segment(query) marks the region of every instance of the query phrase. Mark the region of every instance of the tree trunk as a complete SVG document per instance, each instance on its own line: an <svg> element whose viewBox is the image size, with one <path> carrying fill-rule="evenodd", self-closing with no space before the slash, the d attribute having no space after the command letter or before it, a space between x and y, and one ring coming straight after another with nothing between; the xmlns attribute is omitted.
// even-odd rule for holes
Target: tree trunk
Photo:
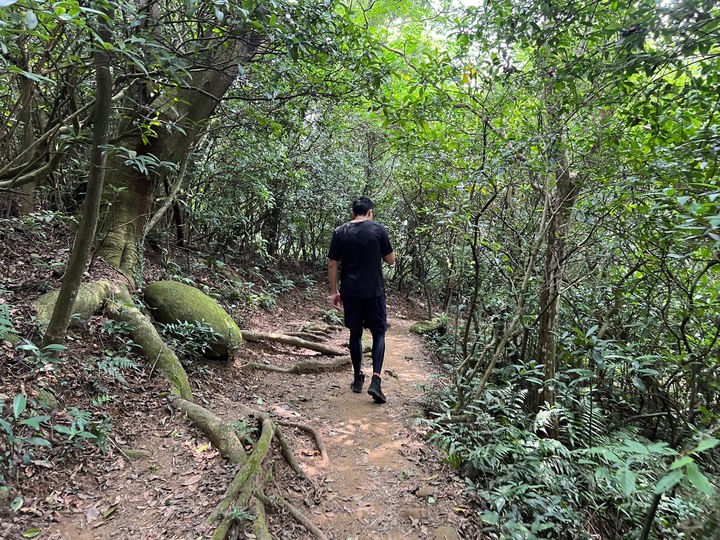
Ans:
<svg viewBox="0 0 720 540"><path fill-rule="evenodd" d="M106 261L132 279L140 269L138 242L142 235L146 219L150 212L156 185L163 179L163 169L178 165L202 132L221 99L236 79L239 65L248 61L258 47L260 40L259 35L235 39L233 47L226 43L218 43L216 47L209 47L206 55L198 61L196 69L190 69L192 76L185 86L172 89L155 101L146 113L147 117L176 128L170 129L160 128L150 137L138 137L134 143L127 144L124 152L116 151L110 156L105 199L111 202L106 208L106 217L103 225L99 253ZM151 157L156 167L143 169L128 162L128 150L139 159Z"/></svg>
<svg viewBox="0 0 720 540"><path fill-rule="evenodd" d="M93 244L97 227L105 170L105 147L107 143L110 117L112 86L110 70L110 56L102 44L98 44L93 56L96 69L96 100L94 114L94 123L87 192L83 207L82 218L56 304L53 313L42 342L43 346L53 343L60 343L64 341L76 298ZM110 42L112 33L101 15L98 19L98 35L101 41ZM107 16L112 21L112 12Z"/></svg>
<svg viewBox="0 0 720 540"><path fill-rule="evenodd" d="M580 185L576 175L570 173L566 151L561 148L555 176L555 188L550 204L551 214L546 236L546 251L543 275L543 283L540 295L540 315L537 354L538 362L544 365L544 383L542 391L538 394L537 407L546 404L551 408L555 403L554 381L556 374L556 333L559 313L564 259L566 255L566 237L572 211L579 192Z"/></svg>

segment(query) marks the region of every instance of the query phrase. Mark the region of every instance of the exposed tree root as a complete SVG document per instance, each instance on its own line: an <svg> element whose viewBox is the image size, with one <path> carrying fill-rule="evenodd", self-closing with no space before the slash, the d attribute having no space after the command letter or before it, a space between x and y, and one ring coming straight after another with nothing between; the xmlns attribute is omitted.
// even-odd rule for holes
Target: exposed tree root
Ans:
<svg viewBox="0 0 720 540"><path fill-rule="evenodd" d="M268 503L286 510L302 525L318 538L325 539L325 535L298 509L281 497L266 498L261 487L268 481L262 465L269 452L274 435L281 444L285 458L294 470L307 479L286 443L283 436L268 414L263 412L261 435L253 451L243 464L228 487L223 498L208 519L208 524L212 526L217 525L212 540L224 540L232 529L236 517L241 517L243 510L254 506L253 533L255 537L268 539L272 538L265 519L265 507Z"/></svg>
<svg viewBox="0 0 720 540"><path fill-rule="evenodd" d="M326 335L330 334L337 331L342 331L346 328L344 326L331 324L320 324L313 322L305 322L300 329L302 331Z"/></svg>
<svg viewBox="0 0 720 540"><path fill-rule="evenodd" d="M305 474L291 450L278 426L296 428L311 434L323 461L323 466L330 461L322 438L317 430L305 424L278 419L275 419L277 438L284 456L288 464L298 475L312 484L312 482ZM256 418L262 418L269 413L241 404L237 404L245 416L252 416Z"/></svg>
<svg viewBox="0 0 720 540"><path fill-rule="evenodd" d="M308 341L297 337L284 334L257 332L242 330L242 335L245 340L257 342L268 341L276 342L308 349L332 356L341 356L345 354L344 351L319 343Z"/></svg>
<svg viewBox="0 0 720 540"><path fill-rule="evenodd" d="M261 435L253 451L241 467L228 487L222 501L217 506L208 519L208 524L213 525L219 522L213 540L223 540L232 524L232 514L230 510L234 507L243 509L247 507L254 492L256 478L262 471L262 463L269 451L274 433L274 426L270 418L267 416L263 419Z"/></svg>
<svg viewBox="0 0 720 540"><path fill-rule="evenodd" d="M260 370L292 374L303 374L335 371L342 367L351 364L351 357L347 355L328 361L303 360L288 368L281 367L270 364L265 364L253 362L243 365L249 367Z"/></svg>
<svg viewBox="0 0 720 540"><path fill-rule="evenodd" d="M326 539L325 535L298 509L281 497L265 497L263 490L271 475L263 466L274 439L278 441L284 458L295 473L312 485L310 480L301 468L280 427L285 426L300 429L311 434L325 465L328 461L326 448L318 432L311 427L298 423L272 419L268 413L240 405L240 409L260 420L262 427L260 437L249 457L231 424L193 401L188 377L176 354L166 345L149 318L136 307L126 286L108 282L98 282L85 286L87 303L84 313L88 316L104 308L110 318L128 323L131 338L140 346L149 361L170 381L173 397L171 403L197 426L228 461L240 466L223 499L207 520L207 524L216 528L212 539L223 540L239 531L247 537L245 520L252 518L252 534L258 539L269 540L273 538L268 528L265 508L268 504L285 510L319 539ZM315 361L303 361L288 369L258 364L249 364L256 368L292 373L309 373L335 370L350 363L350 357L331 347L292 336L254 332L241 332L248 341L275 341L316 351L338 357L329 362ZM38 310L52 309L52 298ZM303 329L314 336L322 331ZM323 333L333 331L325 329ZM252 515L247 512L252 508Z"/></svg>
<svg viewBox="0 0 720 540"><path fill-rule="evenodd" d="M303 479L315 487L309 477L305 474L290 447L280 427L276 425L275 428L275 437L280 445L283 456L288 464L295 473Z"/></svg>
<svg viewBox="0 0 720 540"><path fill-rule="evenodd" d="M202 430L212 443L228 461L234 464L243 463L248 459L243 445L237 436L233 427L219 417L203 407L179 397L175 397L172 401L173 406L182 411L198 427Z"/></svg>
<svg viewBox="0 0 720 540"><path fill-rule="evenodd" d="M257 540L273 540L272 534L270 534L267 522L265 504L260 499L256 498L255 501L255 519L253 523L253 533Z"/></svg>
<svg viewBox="0 0 720 540"><path fill-rule="evenodd" d="M257 496L266 506L271 505L287 511L301 524L319 540L328 540L324 533L299 510L282 497L274 496L268 497L261 493L258 493Z"/></svg>
<svg viewBox="0 0 720 540"><path fill-rule="evenodd" d="M322 342L326 339L326 335L318 335L313 333L298 331L288 331L283 333L284 335L299 338L304 340L313 342L318 343Z"/></svg>
<svg viewBox="0 0 720 540"><path fill-rule="evenodd" d="M109 298L105 305L106 311L111 318L129 323L130 334L134 342L139 345L149 360L164 374L171 384L171 392L188 400L192 400L192 393L187 375L175 353L167 346L148 317L135 307L129 292L124 285L116 289L114 298Z"/></svg>
<svg viewBox="0 0 720 540"><path fill-rule="evenodd" d="M329 463L329 459L325 445L318 431L308 425L284 420L277 420L277 424L286 427L290 427L302 430L311 434L320 453L323 465L327 465Z"/></svg>
<svg viewBox="0 0 720 540"><path fill-rule="evenodd" d="M202 407L179 397L172 399L173 405L185 413L198 426L229 461L242 464L221 501L208 519L208 525L216 526L213 540L221 540L227 537L233 528L234 520L250 507L255 507L255 518L253 522L253 533L258 538L272 538L265 523L265 511L264 506L258 515L258 507L265 504L258 501L263 486L266 482L262 480L264 472L262 464L270 449L273 437L279 442L284 458L294 472L304 480L313 485L297 461L278 424L303 430L312 434L317 445L324 463L328 462L327 451L318 432L309 426L300 423L281 421L274 422L268 413L242 405L243 412L260 419L262 427L261 435L252 453L247 457L231 426L220 418ZM284 508L305 527L310 523L304 515L282 498L282 508ZM313 525L309 530L317 536L315 531L319 529ZM233 449L236 441L240 445L240 449Z"/></svg>

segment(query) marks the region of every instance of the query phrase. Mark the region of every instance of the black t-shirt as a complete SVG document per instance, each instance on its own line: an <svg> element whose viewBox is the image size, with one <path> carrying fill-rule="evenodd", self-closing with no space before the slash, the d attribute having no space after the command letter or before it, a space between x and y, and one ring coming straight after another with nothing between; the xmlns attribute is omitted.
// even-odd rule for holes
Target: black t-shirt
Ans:
<svg viewBox="0 0 720 540"><path fill-rule="evenodd" d="M335 229L330 245L328 257L333 260L340 261L340 291L342 295L348 297L367 298L380 296L385 293L384 282L382 272L382 258L393 252L387 229L383 226L370 220L355 222L347 222Z"/></svg>

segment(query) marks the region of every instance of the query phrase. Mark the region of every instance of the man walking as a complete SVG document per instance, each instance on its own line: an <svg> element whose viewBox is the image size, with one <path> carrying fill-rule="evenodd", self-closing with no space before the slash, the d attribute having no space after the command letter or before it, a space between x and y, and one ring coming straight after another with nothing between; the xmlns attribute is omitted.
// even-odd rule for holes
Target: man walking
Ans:
<svg viewBox="0 0 720 540"><path fill-rule="evenodd" d="M328 275L331 293L330 298L335 309L343 308L345 325L350 331L349 345L354 374L351 390L357 393L362 392L365 376L362 371L362 340L363 328L369 329L372 335L372 354L373 372L368 394L378 403L386 403L386 398L381 389L381 375L385 350L385 334L387 327L387 313L384 281L382 273L382 260L389 265L395 264L395 254L390 243L387 229L373 221L373 200L363 196L354 200L352 206L352 220L335 229L329 249ZM340 292L338 292L338 268L340 280Z"/></svg>

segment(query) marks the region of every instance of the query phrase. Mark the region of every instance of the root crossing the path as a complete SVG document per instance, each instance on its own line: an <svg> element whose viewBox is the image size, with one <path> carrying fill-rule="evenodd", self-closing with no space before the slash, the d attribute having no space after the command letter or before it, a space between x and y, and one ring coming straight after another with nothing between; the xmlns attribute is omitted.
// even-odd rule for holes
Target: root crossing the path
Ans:
<svg viewBox="0 0 720 540"><path fill-rule="evenodd" d="M270 530L274 538L308 539L350 539L451 538L454 530L462 537L477 538L461 533L467 525L462 481L444 464L438 452L426 443L421 421L425 385L430 384L434 367L418 336L407 333L411 321L393 320L386 337L386 355L383 388L389 402L378 406L366 392L357 395L350 390L352 368L341 361L330 370L291 370L266 371L252 366L254 357L237 358L213 387L193 388L196 403L220 417L203 417L204 411L176 397L166 427L157 426L132 445L135 449L148 452L139 459L116 458L119 465L89 498L101 517L88 521L89 512L66 513L48 536L54 540L109 538L221 538L225 531L265 538ZM210 442L199 429L205 422L233 424L243 451L233 437ZM276 365L290 367L297 362L321 362L289 345L283 360ZM341 351L345 344L346 332L335 330L330 347ZM275 364L277 350L265 354L260 343L257 350L265 362ZM242 456L228 461L219 454ZM364 370L371 371L370 360L365 359ZM112 507L112 513L104 518L103 509ZM89 485L102 481L88 478Z"/></svg>

